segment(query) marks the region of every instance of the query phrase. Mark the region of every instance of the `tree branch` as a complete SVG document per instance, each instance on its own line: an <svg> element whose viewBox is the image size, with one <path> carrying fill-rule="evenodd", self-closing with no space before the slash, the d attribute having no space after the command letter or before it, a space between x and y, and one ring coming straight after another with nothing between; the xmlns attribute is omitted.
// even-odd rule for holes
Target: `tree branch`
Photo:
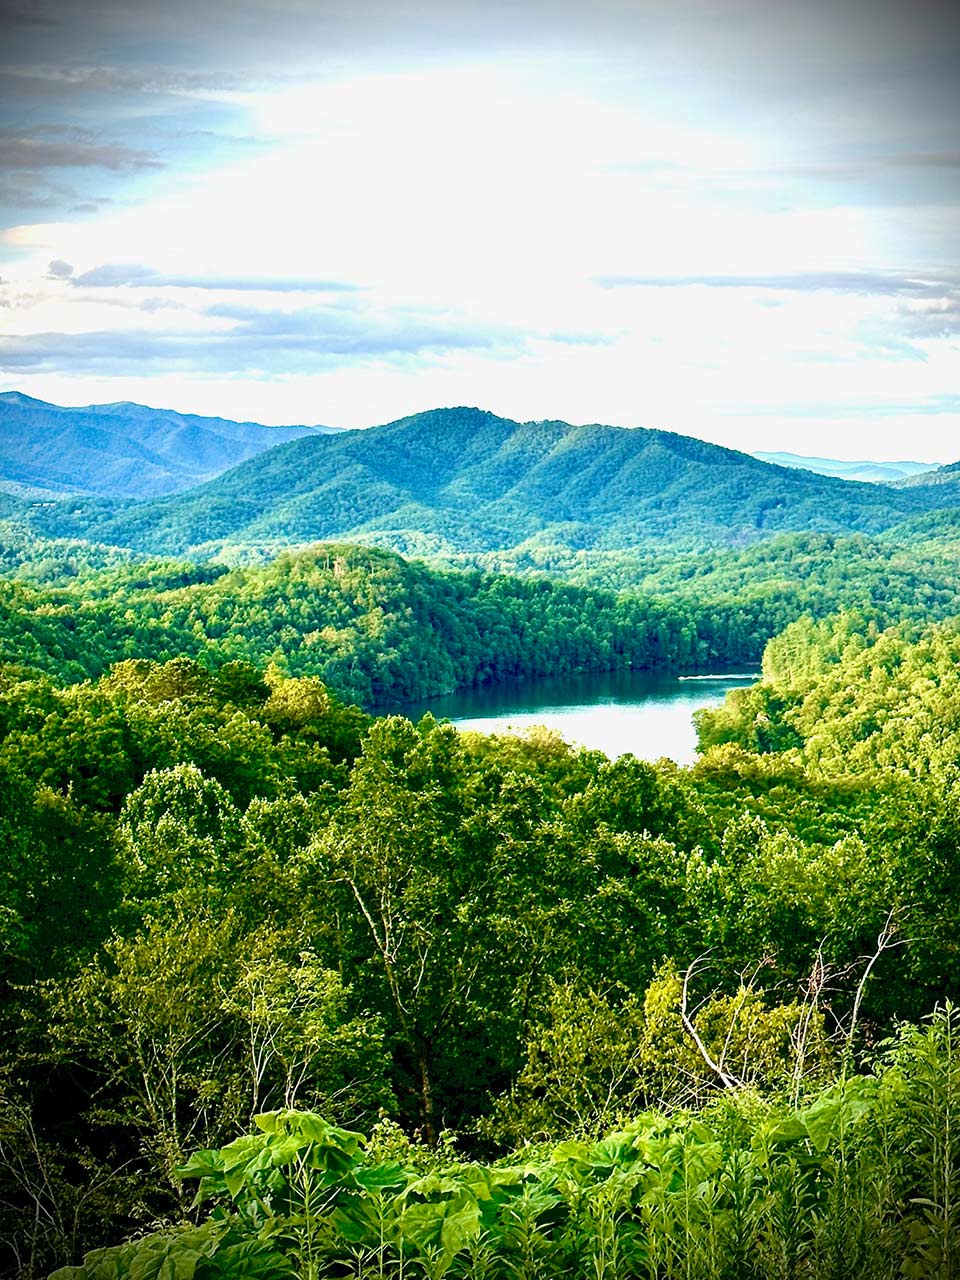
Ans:
<svg viewBox="0 0 960 1280"><path fill-rule="evenodd" d="M696 1029L688 1010L689 985L698 965L706 956L701 956L692 962L685 972L681 997L681 1017L684 1028L693 1041L702 1059L707 1066L721 1081L727 1089L736 1089L742 1087L742 1082L728 1072L712 1058L707 1048Z"/></svg>

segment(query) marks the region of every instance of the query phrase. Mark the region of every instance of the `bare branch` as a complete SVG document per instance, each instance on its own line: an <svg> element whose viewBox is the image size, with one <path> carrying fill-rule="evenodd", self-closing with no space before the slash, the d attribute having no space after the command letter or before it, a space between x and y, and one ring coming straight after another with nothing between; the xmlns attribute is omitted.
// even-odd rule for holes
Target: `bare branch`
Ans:
<svg viewBox="0 0 960 1280"><path fill-rule="evenodd" d="M742 1087L742 1082L728 1072L720 1065L714 1061L699 1034L688 1012L689 984L696 971L696 967L707 957L701 955L689 965L684 976L681 998L681 1017L684 1028L693 1041L701 1057L707 1066L722 1082L727 1089L736 1089Z"/></svg>
<svg viewBox="0 0 960 1280"><path fill-rule="evenodd" d="M876 963L886 951L905 945L910 940L898 938L900 909L892 906L878 936L875 951L869 958L857 988L846 1041L845 1052L848 1057L852 1053L854 1038L858 1022L860 1007L868 979Z"/></svg>

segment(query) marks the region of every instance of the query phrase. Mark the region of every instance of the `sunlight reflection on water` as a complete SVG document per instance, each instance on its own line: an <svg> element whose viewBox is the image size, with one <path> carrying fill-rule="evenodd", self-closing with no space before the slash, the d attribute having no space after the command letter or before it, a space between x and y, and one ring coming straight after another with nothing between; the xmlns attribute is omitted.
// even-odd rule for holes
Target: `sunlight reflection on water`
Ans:
<svg viewBox="0 0 960 1280"><path fill-rule="evenodd" d="M613 759L628 752L650 761L665 756L685 766L696 759L696 736L692 719L695 709L720 705L729 689L748 686L759 677L754 673L683 677L637 672L612 672L502 684L463 691L392 709L415 720L429 710L437 719L448 719L460 729L489 733L522 732L539 724L558 731L567 741L602 751Z"/></svg>

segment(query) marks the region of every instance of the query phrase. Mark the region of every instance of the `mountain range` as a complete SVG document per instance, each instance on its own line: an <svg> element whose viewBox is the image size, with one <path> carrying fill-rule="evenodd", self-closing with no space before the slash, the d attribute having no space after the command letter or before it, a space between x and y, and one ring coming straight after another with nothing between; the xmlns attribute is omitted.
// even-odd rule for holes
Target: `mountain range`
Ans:
<svg viewBox="0 0 960 1280"><path fill-rule="evenodd" d="M321 434L314 431L259 455L188 491L140 503L82 496L34 511L33 523L43 533L86 538L147 553L200 556L221 554L270 555L283 548L332 539L375 543L409 555L452 557L496 551L564 547L576 550L672 547L743 546L786 531L880 532L924 512L960 506L954 485L917 485L901 488L845 480L772 464L739 452L666 431L546 421L519 423L473 407L430 410L374 428Z"/></svg>
<svg viewBox="0 0 960 1280"><path fill-rule="evenodd" d="M16 392L0 393L0 489L30 498L72 494L149 498L192 487L280 443L333 430L325 427L292 426L274 427L162 410L126 402L82 407L61 407Z"/></svg>
<svg viewBox="0 0 960 1280"><path fill-rule="evenodd" d="M846 479L879 483L896 481L924 473L930 473L936 469L934 464L914 461L881 462L865 460L846 460L804 456L786 452L772 452L754 451L752 456L778 465L812 471L817 473Z"/></svg>

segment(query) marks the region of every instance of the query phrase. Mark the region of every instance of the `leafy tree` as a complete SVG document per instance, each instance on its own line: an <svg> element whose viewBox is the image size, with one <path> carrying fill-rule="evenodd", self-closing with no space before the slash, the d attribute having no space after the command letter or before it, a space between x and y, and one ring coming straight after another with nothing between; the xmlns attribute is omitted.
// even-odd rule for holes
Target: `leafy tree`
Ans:
<svg viewBox="0 0 960 1280"><path fill-rule="evenodd" d="M70 801L44 788L34 793L23 779L0 767L0 984L48 977L76 959L90 954L108 932L118 889L118 867L114 834L104 822L90 819Z"/></svg>
<svg viewBox="0 0 960 1280"><path fill-rule="evenodd" d="M319 839L312 862L316 873L331 884L343 964L374 964L402 1054L407 1086L416 1095L420 1122L431 1141L438 1131L443 1101L435 1098L435 1066L438 1054L452 1052L463 1033L461 1019L481 979L485 956L476 933L486 922L472 918L488 892L489 850L482 834L465 831L462 791L463 752L454 729L425 722L418 729L396 717L373 724L331 824Z"/></svg>

